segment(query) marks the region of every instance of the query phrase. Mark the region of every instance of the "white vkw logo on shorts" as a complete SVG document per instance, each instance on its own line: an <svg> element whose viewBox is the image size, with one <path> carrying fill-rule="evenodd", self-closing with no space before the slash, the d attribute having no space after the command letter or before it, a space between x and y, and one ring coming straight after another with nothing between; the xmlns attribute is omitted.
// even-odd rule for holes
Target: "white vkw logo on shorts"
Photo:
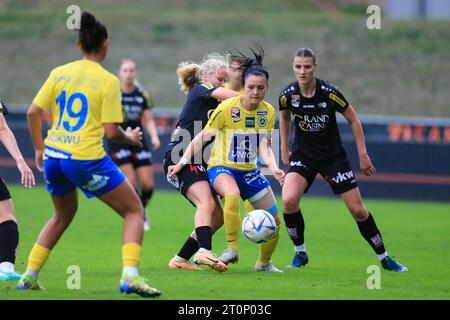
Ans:
<svg viewBox="0 0 450 320"><path fill-rule="evenodd" d="M300 161L291 161L290 164L290 166L297 167L302 167L307 168L306 165L305 165Z"/></svg>
<svg viewBox="0 0 450 320"><path fill-rule="evenodd" d="M106 176L96 175L91 176L93 177L83 188L91 192L97 191L98 190L107 185L108 181L110 178Z"/></svg>
<svg viewBox="0 0 450 320"><path fill-rule="evenodd" d="M338 172L336 177L332 178L333 181L337 184L341 182L345 181L349 179L353 179L354 177L354 175L352 171L347 171L349 172L343 172L345 173Z"/></svg>

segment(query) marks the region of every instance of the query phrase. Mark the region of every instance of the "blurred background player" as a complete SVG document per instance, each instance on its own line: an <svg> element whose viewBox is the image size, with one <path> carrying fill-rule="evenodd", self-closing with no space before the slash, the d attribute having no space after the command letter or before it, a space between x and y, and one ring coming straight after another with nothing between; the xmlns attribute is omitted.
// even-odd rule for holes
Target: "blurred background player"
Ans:
<svg viewBox="0 0 450 320"><path fill-rule="evenodd" d="M109 45L107 29L92 15L83 11L79 33L78 46L84 55L83 59L71 62L53 69L31 105L27 114L30 133L34 148L37 168L44 173L46 184L55 208L55 213L42 230L29 256L27 269L17 284L17 290L43 289L38 281L39 274L51 251L73 219L78 207L77 187L81 189L88 198L97 197L117 212L124 219L122 252L123 270L119 288L121 292L134 293L144 297L155 297L161 295L160 291L149 286L139 274L138 269L141 257L141 245L143 237L143 207L133 187L104 150L102 138L104 134L112 140L137 146L141 146L142 133L139 128L123 131L119 125L123 120L120 96L120 83L116 76L105 70L100 63L105 59ZM44 143L41 131L41 118L43 111L51 106L53 122Z"/></svg>
<svg viewBox="0 0 450 320"><path fill-rule="evenodd" d="M189 62L180 62L177 73L181 90L187 94L186 100L180 115L178 124L172 134L171 140L166 151L163 163L168 182L174 186L180 193L196 207L195 219L195 229L187 239L178 253L169 261L169 268L197 270L201 269L190 263L189 259L197 252L194 258L194 263L207 265L218 272L227 271L227 266L220 262L212 251L212 233L223 225L223 212L217 197L212 193L209 183L208 175L206 170L209 151L202 147L201 158L198 162L194 162L182 168L176 175L168 175L168 169L172 164L177 163L190 141L195 137L196 131L203 129L212 113L222 100L238 95L236 91L224 88L224 83L227 78L228 62L221 54L214 53L206 56L200 64Z"/></svg>
<svg viewBox="0 0 450 320"><path fill-rule="evenodd" d="M123 59L119 69L119 77L121 84L121 100L125 121L120 125L124 131L129 127L132 129L139 127L142 131L145 126L151 140L153 150L159 149L160 144L155 123L151 109L154 107L152 98L142 87L137 80L137 75L136 64L133 60L127 59ZM142 141L143 147L132 146L127 144L121 144L108 141L109 152L112 159L119 167L136 190L140 198L144 208L144 230L150 229L150 222L146 208L153 193L154 184L153 169L151 159L152 155L144 137Z"/></svg>
<svg viewBox="0 0 450 320"><path fill-rule="evenodd" d="M242 55L238 57L243 67L242 84L244 88L244 95L231 98L222 102L212 114L206 126L189 145L180 161L175 165L169 167L169 177L177 174L187 167L187 163L194 157L197 150L201 150L200 145L205 145L212 137L216 137L208 164L208 175L211 187L218 194L224 198L224 221L228 248L218 259L225 263L238 263L238 240L241 222L239 209L240 199L249 200L254 208L266 210L273 215L277 226L274 236L268 241L259 245L260 253L254 270L269 272L282 272L273 265L270 260L279 238L280 222L276 200L268 182L257 167L257 152L268 166L277 180L282 184L284 177L284 172L278 168L270 145L271 135L275 122L275 109L268 103L263 100L268 88L268 81L269 75L262 65L263 51L259 46L259 52L253 51L255 57L252 59Z"/></svg>
<svg viewBox="0 0 450 320"><path fill-rule="evenodd" d="M19 232L13 204L11 196L5 183L0 177L0 281L15 280L20 279L20 274L16 273L14 267L19 240ZM9 114L6 106L0 99L0 140L14 159L21 174L21 183L26 187L30 188L35 185L35 178L33 173L26 163L20 151L13 133L7 124L4 115Z"/></svg>
<svg viewBox="0 0 450 320"><path fill-rule="evenodd" d="M363 204L358 185L345 151L342 145L336 119L336 112L341 113L350 125L354 136L359 156L360 168L366 176L373 176L376 171L367 153L362 125L355 111L342 94L328 82L315 77L317 66L315 53L310 48L301 48L296 51L292 63L293 69L296 79L282 90L279 100L279 105L281 113L280 122L282 160L289 168L282 190L285 223L290 237L295 247L295 254L290 267L300 267L309 263L304 242L304 221L299 205L301 198L308 190L314 181L316 174L320 173L329 184L335 194L340 194L349 211L355 220L362 235L377 254L384 269L406 273L408 269L388 256L383 240L373 217ZM289 139L291 131L291 113L294 117L295 128L292 155L289 151Z"/></svg>

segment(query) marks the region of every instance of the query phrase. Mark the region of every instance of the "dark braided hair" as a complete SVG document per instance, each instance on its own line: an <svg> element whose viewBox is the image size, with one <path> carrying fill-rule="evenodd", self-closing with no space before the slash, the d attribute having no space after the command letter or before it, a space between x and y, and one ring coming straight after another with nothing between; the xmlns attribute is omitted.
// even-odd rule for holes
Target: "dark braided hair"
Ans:
<svg viewBox="0 0 450 320"><path fill-rule="evenodd" d="M316 64L316 55L312 49L305 47L303 48L299 48L294 54L293 60L296 57L309 57L313 59L313 63Z"/></svg>
<svg viewBox="0 0 450 320"><path fill-rule="evenodd" d="M269 73L264 67L262 62L264 57L264 51L260 44L256 44L254 48L250 48L251 52L253 53L253 57L249 57L242 53L241 51L236 49L237 53L235 54L231 53L230 60L237 62L243 69L241 80L241 85L244 86L246 78L250 75L264 76L268 82L269 78Z"/></svg>
<svg viewBox="0 0 450 320"><path fill-rule="evenodd" d="M101 23L91 14L87 12L83 12L81 19L80 28L78 32L78 40L82 48L85 53L90 53L92 52L97 53L100 49L103 43L108 37L107 28Z"/></svg>

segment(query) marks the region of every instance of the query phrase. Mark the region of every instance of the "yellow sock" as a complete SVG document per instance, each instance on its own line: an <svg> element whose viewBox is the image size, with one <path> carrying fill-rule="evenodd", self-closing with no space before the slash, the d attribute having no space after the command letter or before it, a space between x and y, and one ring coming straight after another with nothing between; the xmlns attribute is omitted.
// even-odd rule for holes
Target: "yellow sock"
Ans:
<svg viewBox="0 0 450 320"><path fill-rule="evenodd" d="M45 263L50 253L50 250L42 246L37 243L35 243L29 255L27 269L36 272L40 272L40 271L42 267Z"/></svg>
<svg viewBox="0 0 450 320"><path fill-rule="evenodd" d="M245 214L246 214L254 210L254 209L251 203L249 203L251 202L247 200L245 201L244 202L244 210Z"/></svg>
<svg viewBox="0 0 450 320"><path fill-rule="evenodd" d="M230 247L236 250L238 249L238 240L241 221L240 220L240 214L239 210L240 202L240 196L236 194L229 194L224 196L224 222L226 234L227 243L228 247Z"/></svg>
<svg viewBox="0 0 450 320"><path fill-rule="evenodd" d="M141 258L141 245L137 243L127 243L122 246L122 253L123 267L133 267L137 268L139 266Z"/></svg>
<svg viewBox="0 0 450 320"><path fill-rule="evenodd" d="M272 238L268 241L259 245L259 256L258 261L261 266L266 266L268 265L272 255L275 250L280 234L280 225L278 225Z"/></svg>

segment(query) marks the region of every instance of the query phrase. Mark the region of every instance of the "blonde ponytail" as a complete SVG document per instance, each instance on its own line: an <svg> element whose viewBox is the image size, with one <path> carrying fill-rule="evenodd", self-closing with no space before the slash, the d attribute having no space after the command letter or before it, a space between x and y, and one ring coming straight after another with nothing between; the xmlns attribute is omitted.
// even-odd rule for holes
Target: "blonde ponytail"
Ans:
<svg viewBox="0 0 450 320"><path fill-rule="evenodd" d="M198 71L200 66L193 62L187 61L185 62L181 62L178 66L177 72L176 72L178 79L178 84L180 85L180 89L186 94L200 81L198 75Z"/></svg>

